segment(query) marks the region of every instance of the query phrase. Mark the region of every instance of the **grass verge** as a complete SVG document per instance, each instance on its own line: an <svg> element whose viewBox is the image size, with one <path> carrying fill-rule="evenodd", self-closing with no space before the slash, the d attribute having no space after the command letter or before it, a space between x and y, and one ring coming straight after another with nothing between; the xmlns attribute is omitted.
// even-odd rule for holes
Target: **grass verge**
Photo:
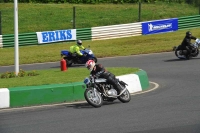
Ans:
<svg viewBox="0 0 200 133"><path fill-rule="evenodd" d="M193 34L195 36L200 39L200 28L192 28L194 29L189 29L179 30L175 32L164 33L162 34L158 34L139 36L130 37L95 41L83 41L83 44L86 48L89 44L94 53L97 58L109 57L118 56L123 56L143 54L151 53L166 52L172 51L172 47L175 46L179 45L184 37L187 30L190 30ZM75 43L76 42L65 42L61 43L49 44L43 45L27 46L23 46L19 48L19 65L26 64L38 63L49 62L53 62L60 61L61 57L60 56L60 51L65 49L69 50L69 47ZM15 59L14 54L15 56L15 49L13 48L2 48L4 49L0 49L0 58L1 56L0 66L3 66L14 65ZM193 39L192 42L194 41Z"/></svg>
<svg viewBox="0 0 200 133"><path fill-rule="evenodd" d="M76 28L86 28L102 26L129 23L138 22L139 6L136 2L136 4L66 4L68 3L62 4L49 4L27 3L19 3L18 6L19 33L24 33L44 31L48 31L66 29L70 29L74 27L72 22L73 18L73 7L76 7ZM141 16L140 21L146 21L162 19L173 18L195 15L199 14L199 8L194 6L182 3L182 4L175 3L159 2L155 3L142 3L141 10ZM14 3L0 3L0 9L2 16L2 34L14 34Z"/></svg>
<svg viewBox="0 0 200 133"><path fill-rule="evenodd" d="M36 76L32 76L20 77L14 78L0 79L0 88L18 87L23 86L35 86L39 85L56 84L62 84L76 82L82 82L84 79L85 78L89 76L89 71L85 68L70 68L66 71L64 72L57 68L56 69L38 70L37 69L37 73L40 74ZM119 67L113 68L107 68L107 70L111 72L117 76L131 73L135 73L135 72L139 71L139 68L131 68Z"/></svg>

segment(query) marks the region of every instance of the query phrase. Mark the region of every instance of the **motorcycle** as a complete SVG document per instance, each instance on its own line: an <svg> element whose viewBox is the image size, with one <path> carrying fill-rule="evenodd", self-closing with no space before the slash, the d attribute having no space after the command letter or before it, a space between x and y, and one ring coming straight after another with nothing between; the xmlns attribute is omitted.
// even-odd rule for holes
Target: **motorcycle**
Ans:
<svg viewBox="0 0 200 133"><path fill-rule="evenodd" d="M66 60L66 65L69 67L73 65L71 64L85 64L88 60L92 60L96 63L97 63L97 59L93 53L93 51L91 49L87 48L83 50L80 50L80 52L85 56L80 57L82 58L77 58L77 57L76 55L71 53L70 51L66 50L62 50L61 53L61 57Z"/></svg>
<svg viewBox="0 0 200 133"><path fill-rule="evenodd" d="M92 106L96 108L101 107L104 101L112 102L117 99L121 101L122 103L126 103L130 101L131 100L131 96L130 93L126 87L128 85L124 82L119 80L120 79L115 79L117 80L117 84L123 89L119 95L116 90L111 84L107 83L106 79L102 78L96 78L92 76L90 76L84 79L84 81L85 85L81 86L85 89L84 96L87 102Z"/></svg>
<svg viewBox="0 0 200 133"><path fill-rule="evenodd" d="M196 39L194 43L191 45L191 50L192 48L191 53L192 54L188 55L188 51L187 50L183 50L181 49L181 45L177 46L179 47L174 46L173 49L174 52L175 50L175 55L180 59L189 59L193 57L197 57L199 53L200 39Z"/></svg>

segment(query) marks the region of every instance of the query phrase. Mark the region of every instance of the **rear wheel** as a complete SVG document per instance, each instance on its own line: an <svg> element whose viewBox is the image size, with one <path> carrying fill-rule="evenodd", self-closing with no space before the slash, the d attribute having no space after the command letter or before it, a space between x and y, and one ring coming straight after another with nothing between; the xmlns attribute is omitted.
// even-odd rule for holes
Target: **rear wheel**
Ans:
<svg viewBox="0 0 200 133"><path fill-rule="evenodd" d="M176 49L175 51L175 55L178 57L182 56L180 54L180 50Z"/></svg>
<svg viewBox="0 0 200 133"><path fill-rule="evenodd" d="M175 55L180 59L186 59L188 58L184 55L187 55L187 51L186 50L182 50L176 49L175 51Z"/></svg>
<svg viewBox="0 0 200 133"><path fill-rule="evenodd" d="M66 61L66 66L68 67L72 66L73 63L72 60L65 58L64 58Z"/></svg>
<svg viewBox="0 0 200 133"><path fill-rule="evenodd" d="M127 88L123 88L127 90L117 98L121 101L121 102L126 103L130 101L131 100L131 96L130 93Z"/></svg>

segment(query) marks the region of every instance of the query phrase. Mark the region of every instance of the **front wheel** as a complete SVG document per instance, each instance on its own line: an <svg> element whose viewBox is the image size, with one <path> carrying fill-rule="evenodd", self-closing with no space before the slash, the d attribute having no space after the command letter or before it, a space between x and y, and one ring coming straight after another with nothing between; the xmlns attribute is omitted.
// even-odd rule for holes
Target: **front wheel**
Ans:
<svg viewBox="0 0 200 133"><path fill-rule="evenodd" d="M97 91L93 92L95 91L92 89L86 89L84 93L84 96L87 102L92 106L96 108L101 107L103 103L103 100L101 94Z"/></svg>
<svg viewBox="0 0 200 133"><path fill-rule="evenodd" d="M130 101L131 100L131 96L129 91L128 90L127 88L126 91L117 98L121 101L121 102L126 103Z"/></svg>
<svg viewBox="0 0 200 133"><path fill-rule="evenodd" d="M195 49L193 53L192 51L192 56L195 57L197 57L199 53L199 49Z"/></svg>
<svg viewBox="0 0 200 133"><path fill-rule="evenodd" d="M88 60L93 60L96 64L97 62L97 58L95 57L92 58Z"/></svg>

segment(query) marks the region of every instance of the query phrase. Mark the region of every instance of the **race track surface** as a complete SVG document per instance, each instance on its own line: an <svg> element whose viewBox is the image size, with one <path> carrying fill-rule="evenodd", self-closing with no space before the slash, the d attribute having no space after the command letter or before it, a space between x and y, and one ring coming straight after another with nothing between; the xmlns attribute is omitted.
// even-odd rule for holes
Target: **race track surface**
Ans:
<svg viewBox="0 0 200 133"><path fill-rule="evenodd" d="M112 103L106 103L100 108L93 108L85 102L77 104L67 104L29 108L7 109L0 110L0 133L199 133L200 131L200 59L199 57L189 60L180 60L175 57L174 53L170 52L164 53L132 56L125 57L105 58L99 59L99 63L101 63L106 67L137 67L146 71L150 81L159 84L159 86L156 90L145 93L132 96L132 100L128 103L122 103L117 100ZM61 67L58 61L53 63L37 64L19 66L24 70L55 68ZM15 70L13 65L8 67L0 67L0 72L11 71ZM76 66L72 68L83 67L84 66Z"/></svg>

